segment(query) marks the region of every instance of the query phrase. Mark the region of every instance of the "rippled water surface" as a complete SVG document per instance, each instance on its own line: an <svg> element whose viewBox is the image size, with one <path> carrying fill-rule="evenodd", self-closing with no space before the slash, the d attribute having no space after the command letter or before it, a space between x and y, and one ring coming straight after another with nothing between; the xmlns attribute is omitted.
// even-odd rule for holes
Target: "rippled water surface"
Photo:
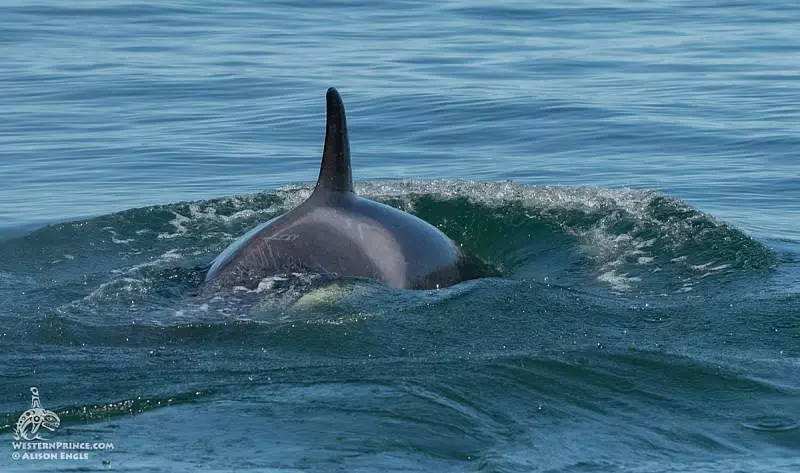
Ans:
<svg viewBox="0 0 800 473"><path fill-rule="evenodd" d="M800 6L771 0L760 2L488 2L283 2L4 2L0 13L0 471L191 471L794 472L800 470L800 33ZM197 291L208 263L238 235L304 201L317 174L324 131L324 92L337 86L346 103L357 192L424 218L502 274L435 291L401 291L363 280L327 280L311 273L268 277L257 289L210 295ZM79 460L18 458L12 441L20 415L32 406L30 387L37 386L41 405L61 418L58 428L41 430L47 441L114 443Z"/></svg>

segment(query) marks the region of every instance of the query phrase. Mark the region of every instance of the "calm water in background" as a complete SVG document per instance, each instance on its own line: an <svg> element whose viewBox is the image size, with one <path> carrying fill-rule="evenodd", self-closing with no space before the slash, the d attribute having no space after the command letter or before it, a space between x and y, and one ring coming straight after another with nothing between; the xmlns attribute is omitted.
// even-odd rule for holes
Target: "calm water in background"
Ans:
<svg viewBox="0 0 800 473"><path fill-rule="evenodd" d="M0 429L0 464L3 470L68 469L76 463L13 461L12 426L30 403L28 388L38 385L45 406L59 413L63 425L49 438L70 441L92 438L113 441L119 448L78 463L79 467L131 471L169 471L174 468L354 471L796 471L800 462L800 169L800 7L790 2L548 2L359 2L26 2L0 4ZM194 295L204 265L239 233L301 201L317 173L324 129L324 91L336 85L347 104L355 177L362 193L407 210L434 223L506 275L433 293L392 291L364 282L323 286L312 277L273 281L265 292L204 300Z"/></svg>

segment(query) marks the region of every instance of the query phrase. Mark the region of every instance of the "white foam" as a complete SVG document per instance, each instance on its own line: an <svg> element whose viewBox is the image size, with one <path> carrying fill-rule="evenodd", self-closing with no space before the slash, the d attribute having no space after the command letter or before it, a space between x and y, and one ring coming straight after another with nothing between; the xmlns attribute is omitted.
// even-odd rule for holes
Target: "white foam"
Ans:
<svg viewBox="0 0 800 473"><path fill-rule="evenodd" d="M251 290L243 286L234 286L233 290L236 292L248 293L255 294L259 294L271 289L275 286L276 281L281 280L285 280L285 278L275 277L269 277L261 280L256 288Z"/></svg>
<svg viewBox="0 0 800 473"><path fill-rule="evenodd" d="M713 262L707 262L707 263L696 265L690 265L690 267L691 269L699 271L704 270L713 264Z"/></svg>
<svg viewBox="0 0 800 473"><path fill-rule="evenodd" d="M124 270L112 270L112 273L119 274L129 274L138 272L143 269L149 267L158 266L166 262L178 260L184 258L176 249L172 249L149 261L131 266L131 267Z"/></svg>
<svg viewBox="0 0 800 473"><path fill-rule="evenodd" d="M130 293L137 292L142 292L144 287L144 281L134 278L123 277L100 284L96 289L86 296L83 299L89 302L95 302L106 298L110 295L116 295L121 291ZM113 292L109 292L109 288L113 288Z"/></svg>
<svg viewBox="0 0 800 473"><path fill-rule="evenodd" d="M187 233L188 229L185 225L190 222L189 218L176 212L172 211L175 218L168 222L175 228L175 232L171 233L162 232L158 234L157 238L162 239L171 239L179 237Z"/></svg>
<svg viewBox="0 0 800 473"><path fill-rule="evenodd" d="M104 230L108 231L111 235L111 241L116 244L128 244L136 240L132 238L127 239L123 239L117 238L118 235L116 231L111 227L107 226L108 227L103 227L102 230Z"/></svg>

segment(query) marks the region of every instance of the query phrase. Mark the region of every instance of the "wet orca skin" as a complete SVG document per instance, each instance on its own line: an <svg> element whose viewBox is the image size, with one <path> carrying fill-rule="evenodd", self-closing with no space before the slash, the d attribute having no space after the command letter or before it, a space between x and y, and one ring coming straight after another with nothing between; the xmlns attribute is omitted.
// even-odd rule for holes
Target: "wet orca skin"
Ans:
<svg viewBox="0 0 800 473"><path fill-rule="evenodd" d="M403 211L357 196L353 188L349 146L344 105L338 92L331 87L327 92L327 126L320 173L315 189L308 199L292 210L256 227L233 243L214 260L205 278L205 289L214 290L243 286L254 289L264 277L295 272L314 272L336 277L363 277L378 280L393 288L418 289L445 287L473 277L468 258L455 243L432 225Z"/></svg>

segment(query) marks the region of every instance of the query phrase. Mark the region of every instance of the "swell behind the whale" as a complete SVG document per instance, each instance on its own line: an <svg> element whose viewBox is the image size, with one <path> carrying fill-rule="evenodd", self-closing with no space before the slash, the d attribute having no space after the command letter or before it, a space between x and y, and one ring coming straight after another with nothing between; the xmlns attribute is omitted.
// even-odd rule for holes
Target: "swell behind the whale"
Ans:
<svg viewBox="0 0 800 473"><path fill-rule="evenodd" d="M627 189L578 188L455 181L378 181L359 184L358 193L413 213L438 227L463 247L510 278L579 287L588 292L616 294L662 296L711 289L713 293L738 281L749 283L775 266L777 256L760 242L684 202L655 191ZM261 222L285 212L309 196L310 188L299 186L258 194L140 208L95 218L46 226L28 235L0 243L0 256L5 262L7 287L52 282L54 290L74 289L89 302L117 298L122 291L145 300L154 292L166 291L164 283L191 286L214 256L235 238ZM29 306L31 294L25 294L24 305Z"/></svg>

